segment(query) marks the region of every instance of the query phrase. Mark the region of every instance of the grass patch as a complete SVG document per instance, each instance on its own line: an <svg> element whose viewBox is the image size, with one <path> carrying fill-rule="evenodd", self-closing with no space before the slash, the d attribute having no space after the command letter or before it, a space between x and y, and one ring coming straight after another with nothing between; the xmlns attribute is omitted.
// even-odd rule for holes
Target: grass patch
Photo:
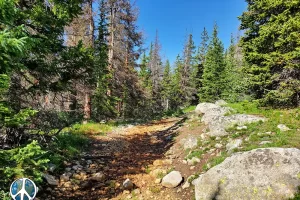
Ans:
<svg viewBox="0 0 300 200"><path fill-rule="evenodd" d="M73 157L79 153L86 148L88 143L88 139L86 135L75 133L62 133L55 137L55 141L52 145L52 149L56 149L59 151L62 156L69 157Z"/></svg>
<svg viewBox="0 0 300 200"><path fill-rule="evenodd" d="M234 138L243 137L249 137L249 141L243 142L244 149L246 151L261 147L281 147L286 148L293 147L300 148L300 133L299 129L300 125L300 108L290 109L274 109L263 107L259 107L257 102L240 102L242 103L227 104L233 108L239 113L243 113L255 115L264 116L268 120L264 122L259 122L245 125L248 127L247 130L236 130L236 126L231 127L227 131L231 133ZM280 124L284 124L292 130L284 132L280 131L277 127ZM261 145L259 144L263 141L268 141L271 143Z"/></svg>
<svg viewBox="0 0 300 200"><path fill-rule="evenodd" d="M115 126L113 123L103 124L99 123L95 123L89 122L91 123L83 124L76 124L69 130L72 131L74 133L80 134L93 135L105 135L109 132L112 131Z"/></svg>
<svg viewBox="0 0 300 200"><path fill-rule="evenodd" d="M190 183L194 182L192 181L196 179L201 175L199 173L195 173L195 174L187 178L189 179L187 181Z"/></svg>
<svg viewBox="0 0 300 200"><path fill-rule="evenodd" d="M194 111L196 108L196 106L191 106L187 107L183 109L183 113L186 113Z"/></svg>
<svg viewBox="0 0 300 200"><path fill-rule="evenodd" d="M214 157L209 160L203 167L203 170L206 171L211 168L221 163L227 158L227 154L224 152L222 152L220 156Z"/></svg>
<svg viewBox="0 0 300 200"><path fill-rule="evenodd" d="M204 151L202 150L195 150L191 152L186 158L188 159L192 159L193 157L200 158L201 158L201 157L204 153Z"/></svg>
<svg viewBox="0 0 300 200"><path fill-rule="evenodd" d="M158 194L156 193L160 193L161 189L159 186L153 186L148 189L153 193Z"/></svg>
<svg viewBox="0 0 300 200"><path fill-rule="evenodd" d="M146 166L145 168L145 172L148 174L150 174L151 170L149 166Z"/></svg>
<svg viewBox="0 0 300 200"><path fill-rule="evenodd" d="M173 167L172 167L168 169L166 174L168 174L176 169Z"/></svg>
<svg viewBox="0 0 300 200"><path fill-rule="evenodd" d="M162 179L165 175L165 173L161 172L160 171L157 175L157 178Z"/></svg>

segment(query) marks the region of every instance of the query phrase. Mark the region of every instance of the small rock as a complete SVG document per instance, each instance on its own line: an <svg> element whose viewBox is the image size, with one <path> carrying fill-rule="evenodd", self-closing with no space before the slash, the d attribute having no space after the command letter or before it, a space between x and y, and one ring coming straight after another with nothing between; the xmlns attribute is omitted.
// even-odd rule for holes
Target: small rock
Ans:
<svg viewBox="0 0 300 200"><path fill-rule="evenodd" d="M45 179L49 185L56 186L58 185L58 180L56 180L54 176L47 174L43 173L42 175L44 179L45 177Z"/></svg>
<svg viewBox="0 0 300 200"><path fill-rule="evenodd" d="M70 180L70 175L66 173L62 174L60 177L60 181L62 182L66 182Z"/></svg>
<svg viewBox="0 0 300 200"><path fill-rule="evenodd" d="M84 189L90 187L91 186L91 182L87 181L85 181L81 183L80 186L80 187Z"/></svg>
<svg viewBox="0 0 300 200"><path fill-rule="evenodd" d="M186 150L187 149L192 149L196 147L197 147L198 143L198 138L192 135L190 135L186 138L184 138L179 142L184 146L182 147Z"/></svg>
<svg viewBox="0 0 300 200"><path fill-rule="evenodd" d="M104 172L100 172L95 174L90 178L90 180L100 182L104 181L106 177L105 176L103 173Z"/></svg>
<svg viewBox="0 0 300 200"><path fill-rule="evenodd" d="M226 150L229 152L231 152L235 149L241 146L242 142L242 140L241 139L238 139L234 140L230 142L226 145Z"/></svg>
<svg viewBox="0 0 300 200"><path fill-rule="evenodd" d="M63 187L67 188L71 188L72 187L72 183L69 181L64 183L63 182Z"/></svg>
<svg viewBox="0 0 300 200"><path fill-rule="evenodd" d="M190 169L190 170L194 170L195 168L195 166L191 166Z"/></svg>
<svg viewBox="0 0 300 200"><path fill-rule="evenodd" d="M192 165L197 165L195 164L200 163L200 159L196 157L191 158L193 159L188 159L187 162L187 164L191 166Z"/></svg>
<svg viewBox="0 0 300 200"><path fill-rule="evenodd" d="M183 165L184 164L185 164L189 163L185 160L182 160Z"/></svg>
<svg viewBox="0 0 300 200"><path fill-rule="evenodd" d="M126 179L123 183L123 189L128 190L132 190L134 186L132 182L131 183L130 179Z"/></svg>
<svg viewBox="0 0 300 200"><path fill-rule="evenodd" d="M218 142L215 146L215 148L219 149L223 147L223 145L219 143Z"/></svg>
<svg viewBox="0 0 300 200"><path fill-rule="evenodd" d="M291 129L287 127L287 126L283 124L280 124L276 127L280 129L280 131L285 132L291 130Z"/></svg>
<svg viewBox="0 0 300 200"><path fill-rule="evenodd" d="M190 185L189 181L187 181L183 184L182 189L185 189L190 187Z"/></svg>
<svg viewBox="0 0 300 200"><path fill-rule="evenodd" d="M218 136L218 138L217 136L215 140L219 141L220 139L221 141L221 137Z"/></svg>
<svg viewBox="0 0 300 200"><path fill-rule="evenodd" d="M181 182L183 178L182 177L180 173L181 172L175 171L173 171L171 172L165 176L162 180L162 184L164 187L171 188L177 187Z"/></svg>
<svg viewBox="0 0 300 200"><path fill-rule="evenodd" d="M84 168L80 165L76 165L71 168L76 171L78 170L82 170L80 169Z"/></svg>
<svg viewBox="0 0 300 200"><path fill-rule="evenodd" d="M162 179L158 178L156 179L155 180L155 184L160 184Z"/></svg>
<svg viewBox="0 0 300 200"><path fill-rule="evenodd" d="M180 188L179 188L177 189L177 193L179 193L183 190Z"/></svg>
<svg viewBox="0 0 300 200"><path fill-rule="evenodd" d="M69 168L65 168L66 173L67 172L69 172L73 169Z"/></svg>
<svg viewBox="0 0 300 200"><path fill-rule="evenodd" d="M240 130L247 130L248 127L246 126L239 126L235 129Z"/></svg>
<svg viewBox="0 0 300 200"><path fill-rule="evenodd" d="M87 160L87 164L92 164L93 162L91 160Z"/></svg>

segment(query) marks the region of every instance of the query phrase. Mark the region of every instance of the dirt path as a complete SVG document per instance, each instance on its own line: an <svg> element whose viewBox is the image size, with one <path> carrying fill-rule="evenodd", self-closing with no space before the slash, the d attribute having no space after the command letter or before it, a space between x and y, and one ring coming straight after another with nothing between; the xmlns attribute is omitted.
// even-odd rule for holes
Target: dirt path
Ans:
<svg viewBox="0 0 300 200"><path fill-rule="evenodd" d="M66 163L69 167L71 178L66 181L60 181L59 187L53 188L47 188L45 199L52 199L77 200L124 199L173 199L192 199L193 193L191 189L183 192L180 186L172 189L164 188L156 181L159 178L151 173L154 169L158 169L166 171L182 167L178 159L181 159L182 151L176 142L175 138L178 134L178 130L182 125L185 119L179 118L173 118L154 122L147 124L118 129L114 131L106 136L94 136L90 145L90 150L82 155L79 160L73 163ZM134 184L134 188L130 191L122 189L122 184L128 177ZM101 173L100 181L96 181L89 178L96 173ZM169 149L174 149L174 146L178 146L176 151ZM182 169L184 176L186 170Z"/></svg>

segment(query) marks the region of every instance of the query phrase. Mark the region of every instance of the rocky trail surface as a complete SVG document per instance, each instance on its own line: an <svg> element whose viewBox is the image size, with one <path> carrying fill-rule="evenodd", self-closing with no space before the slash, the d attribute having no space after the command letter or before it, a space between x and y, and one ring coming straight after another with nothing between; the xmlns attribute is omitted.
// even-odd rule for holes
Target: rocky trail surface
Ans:
<svg viewBox="0 0 300 200"><path fill-rule="evenodd" d="M105 136L94 136L91 141L89 151L82 154L77 161L70 163L66 162L66 171L59 177L48 176L48 182L53 184L46 189L40 199L80 199L85 200L116 199L191 199L194 194L192 189L183 192L181 188L167 187L162 186L161 179L170 171L181 168L181 163L176 163L174 159L180 157L170 150L176 141L174 139L178 134L178 130L184 122L184 118L171 118L142 125L132 126L117 129ZM183 178L179 176L179 182L176 186L183 183ZM178 149L179 154L183 152Z"/></svg>

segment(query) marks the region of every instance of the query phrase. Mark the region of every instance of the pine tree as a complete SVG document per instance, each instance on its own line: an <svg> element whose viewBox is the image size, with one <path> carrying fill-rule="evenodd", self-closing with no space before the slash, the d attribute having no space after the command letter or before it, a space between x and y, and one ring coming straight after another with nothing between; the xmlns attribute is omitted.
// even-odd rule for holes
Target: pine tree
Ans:
<svg viewBox="0 0 300 200"><path fill-rule="evenodd" d="M135 68L137 66L136 61L139 57L141 44L142 44L142 36L137 27L137 14L136 10L129 0L107 0L106 4L106 8L109 13L108 18L109 25L108 32L109 33L108 40L108 69L112 76L110 82L111 84L108 90L108 95L114 97L119 100L117 105L116 105L119 116L125 117L131 115L135 112L143 92L141 87L139 87L139 83L138 74Z"/></svg>
<svg viewBox="0 0 300 200"><path fill-rule="evenodd" d="M169 110L170 109L170 105L172 96L172 79L171 68L169 60L167 60L164 68L164 72L162 82L162 90L161 95L163 99L165 110Z"/></svg>
<svg viewBox="0 0 300 200"><path fill-rule="evenodd" d="M184 64L180 55L177 55L176 59L175 64L174 74L172 79L173 91L173 109L178 109L178 107L182 106L184 103L183 98L184 100L184 91L182 90L181 83L182 75L181 75L184 68Z"/></svg>
<svg viewBox="0 0 300 200"><path fill-rule="evenodd" d="M202 89L201 87L199 96L201 101L207 101L211 102L221 98L222 93L224 89L224 84L226 84L224 81L225 62L224 57L224 48L222 42L219 40L218 35L218 29L217 24L215 24L212 36L205 59L204 66L203 74L201 82L202 82Z"/></svg>
<svg viewBox="0 0 300 200"><path fill-rule="evenodd" d="M161 88L161 81L163 73L162 64L160 53L161 47L159 40L158 33L158 31L156 31L155 41L152 47L152 45L151 44L149 67L151 74L152 85L153 93L154 96L158 94Z"/></svg>
<svg viewBox="0 0 300 200"><path fill-rule="evenodd" d="M196 94L196 80L195 63L195 57L194 59L195 48L192 34L189 34L184 48L183 57L183 67L181 71L179 72L181 77L181 82L180 86L182 91L183 91L183 97L182 102L185 102L186 106L190 104L194 94Z"/></svg>
<svg viewBox="0 0 300 200"><path fill-rule="evenodd" d="M239 61L239 57L237 49L238 48L238 44L237 44L233 35L231 35L231 42L229 47L226 51L225 55L225 59L226 65L224 75L225 73L224 79L225 85L224 90L222 94L222 99L223 99L230 102L236 102L241 100L243 95L246 93L244 75L242 72L242 66L240 66Z"/></svg>
<svg viewBox="0 0 300 200"><path fill-rule="evenodd" d="M260 99L267 105L280 106L300 106L300 71L299 67L300 61L299 51L300 45L299 41L300 21L300 1L285 1L281 0L277 1L247 0L248 6L248 10L240 16L241 24L241 29L246 31L242 40L242 44L246 61L250 64L247 69L250 79L250 86L255 98Z"/></svg>
<svg viewBox="0 0 300 200"><path fill-rule="evenodd" d="M204 27L203 31L201 34L201 42L198 48L196 58L196 66L195 75L196 83L196 87L199 93L201 87L202 87L201 79L203 74L203 70L205 61L205 59L207 52L208 48L209 36L207 31L205 27Z"/></svg>
<svg viewBox="0 0 300 200"><path fill-rule="evenodd" d="M150 71L148 67L149 59L149 57L147 57L145 52L144 51L142 58L140 66L139 76L142 83L142 87L146 89L150 89L151 86L150 81Z"/></svg>

